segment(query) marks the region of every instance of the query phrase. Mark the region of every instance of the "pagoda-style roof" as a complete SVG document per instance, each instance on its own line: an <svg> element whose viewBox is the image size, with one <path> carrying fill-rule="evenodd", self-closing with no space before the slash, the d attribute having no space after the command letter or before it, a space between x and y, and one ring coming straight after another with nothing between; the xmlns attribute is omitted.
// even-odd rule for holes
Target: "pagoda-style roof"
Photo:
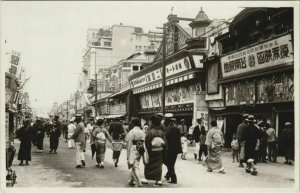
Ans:
<svg viewBox="0 0 300 193"><path fill-rule="evenodd" d="M193 21L189 24L193 29L193 27L202 26L206 26L210 24L211 22L211 21L202 9L202 6L201 9L198 13L194 21Z"/></svg>

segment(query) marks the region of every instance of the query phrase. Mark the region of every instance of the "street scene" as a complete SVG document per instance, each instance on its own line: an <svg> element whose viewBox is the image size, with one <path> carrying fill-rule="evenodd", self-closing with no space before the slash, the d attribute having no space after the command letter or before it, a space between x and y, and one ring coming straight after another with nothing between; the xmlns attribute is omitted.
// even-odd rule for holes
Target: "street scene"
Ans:
<svg viewBox="0 0 300 193"><path fill-rule="evenodd" d="M298 141L296 101L299 90L294 88L296 73L294 62L299 43L293 37L300 32L294 26L294 21L299 19L299 2L279 2L276 8L262 2L247 5L241 2L161 2L17 2L1 2L2 28L1 41L1 71L5 77L3 87L5 109L3 121L5 144L1 154L6 157L6 179L1 188L5 193L31 188L97 188L152 189L190 188L205 189L252 189L264 191L271 189L295 192L298 185Z"/></svg>

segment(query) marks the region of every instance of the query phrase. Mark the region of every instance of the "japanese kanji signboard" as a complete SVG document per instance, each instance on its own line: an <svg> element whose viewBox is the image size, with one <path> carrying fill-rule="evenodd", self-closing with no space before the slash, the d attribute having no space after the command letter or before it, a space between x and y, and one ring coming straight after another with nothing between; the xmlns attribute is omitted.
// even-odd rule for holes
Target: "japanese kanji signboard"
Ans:
<svg viewBox="0 0 300 193"><path fill-rule="evenodd" d="M260 44L251 47L225 56L221 57L221 62L222 74L223 78L225 78L236 75L257 70L282 64L289 63L293 62L293 49L292 45L291 34L288 34Z"/></svg>

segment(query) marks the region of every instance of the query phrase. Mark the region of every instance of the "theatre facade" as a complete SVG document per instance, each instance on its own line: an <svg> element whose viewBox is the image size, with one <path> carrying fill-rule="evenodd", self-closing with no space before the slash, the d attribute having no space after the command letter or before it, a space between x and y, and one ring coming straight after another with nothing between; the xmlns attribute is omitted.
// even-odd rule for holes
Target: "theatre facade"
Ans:
<svg viewBox="0 0 300 193"><path fill-rule="evenodd" d="M223 106L209 108L211 116L224 120L225 139L228 145L239 123L242 121L241 114L247 113L254 115L257 121L266 119L276 130L277 136L280 136L281 131L284 127L284 123L288 121L294 124L294 59L293 18L293 8L246 8L236 16L229 26L229 32L218 37L217 40L220 44L220 56L212 62L219 68L219 75L217 85L222 86Z"/></svg>

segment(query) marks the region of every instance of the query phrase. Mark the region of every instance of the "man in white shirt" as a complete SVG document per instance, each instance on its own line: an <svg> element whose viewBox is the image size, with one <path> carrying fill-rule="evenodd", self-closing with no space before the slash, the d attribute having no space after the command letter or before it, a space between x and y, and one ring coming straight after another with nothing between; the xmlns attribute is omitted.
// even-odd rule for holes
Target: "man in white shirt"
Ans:
<svg viewBox="0 0 300 193"><path fill-rule="evenodd" d="M68 147L69 149L74 148L74 139L70 139L71 136L73 135L76 128L75 123L74 125L74 120L73 117L70 121L69 125L68 126Z"/></svg>
<svg viewBox="0 0 300 193"><path fill-rule="evenodd" d="M276 133L275 129L271 127L269 123L267 123L266 126L267 130L266 132L268 136L267 140L268 142L268 158L269 162L275 162L273 163L277 162L277 155L276 138Z"/></svg>

